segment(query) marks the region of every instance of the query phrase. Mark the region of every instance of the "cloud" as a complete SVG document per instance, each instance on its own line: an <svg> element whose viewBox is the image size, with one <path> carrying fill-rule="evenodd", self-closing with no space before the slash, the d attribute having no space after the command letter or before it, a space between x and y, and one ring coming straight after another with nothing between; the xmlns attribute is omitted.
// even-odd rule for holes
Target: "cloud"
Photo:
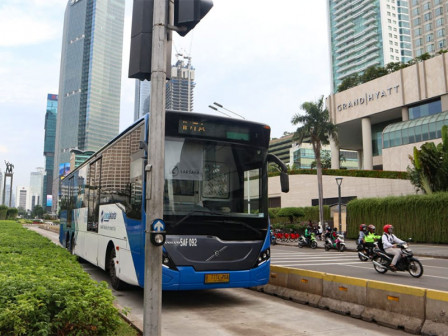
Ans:
<svg viewBox="0 0 448 336"><path fill-rule="evenodd" d="M52 6L62 6L55 1L44 2L39 0L29 1L23 1L19 2L16 1L5 0L0 6L0 30L3 34L0 34L0 47L15 47L27 45L36 45L43 42L51 40L60 35L60 31L62 27L56 24L60 23L60 18L46 14L52 12L45 10Z"/></svg>
<svg viewBox="0 0 448 336"><path fill-rule="evenodd" d="M0 145L0 153L8 153L8 148L6 146L2 145Z"/></svg>

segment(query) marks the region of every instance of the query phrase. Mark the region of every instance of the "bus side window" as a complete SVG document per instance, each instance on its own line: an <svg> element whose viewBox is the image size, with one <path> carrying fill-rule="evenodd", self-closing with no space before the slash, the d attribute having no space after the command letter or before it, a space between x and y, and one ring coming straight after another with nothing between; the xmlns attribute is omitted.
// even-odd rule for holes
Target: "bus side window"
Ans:
<svg viewBox="0 0 448 336"><path fill-rule="evenodd" d="M93 231L98 232L99 201L100 199L100 185L101 163L102 161L101 158L92 163L89 168L88 181L89 181L88 186L89 190L88 201L88 216L87 231Z"/></svg>

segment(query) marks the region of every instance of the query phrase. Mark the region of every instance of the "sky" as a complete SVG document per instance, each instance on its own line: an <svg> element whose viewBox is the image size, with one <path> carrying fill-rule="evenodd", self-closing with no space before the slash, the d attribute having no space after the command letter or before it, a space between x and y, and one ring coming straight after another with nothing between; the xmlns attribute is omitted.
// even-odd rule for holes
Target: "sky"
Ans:
<svg viewBox="0 0 448 336"><path fill-rule="evenodd" d="M173 63L176 53L190 55L195 72L194 111L199 113L220 114L207 106L216 102L247 119L271 125L271 137L279 138L285 132L292 132L298 127L291 124L292 117L297 113L301 113L300 104L330 95L331 86L326 3L322 0L213 0L214 6L195 28L183 38L174 33L173 54ZM63 22L67 0L0 0L0 170L4 173L6 169L5 161L14 164L14 194L17 186L30 186L30 172L46 165L43 153L44 127L47 93L58 94ZM132 123L134 114L134 92L135 80L128 78L130 31L132 16L132 0L124 0L126 4L123 51L120 132Z"/></svg>

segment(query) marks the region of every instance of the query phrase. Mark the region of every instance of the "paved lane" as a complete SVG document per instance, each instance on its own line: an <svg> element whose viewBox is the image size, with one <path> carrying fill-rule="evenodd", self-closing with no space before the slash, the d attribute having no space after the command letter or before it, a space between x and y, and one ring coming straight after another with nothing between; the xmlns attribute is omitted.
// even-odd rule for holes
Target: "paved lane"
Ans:
<svg viewBox="0 0 448 336"><path fill-rule="evenodd" d="M406 285L446 291L448 291L448 260L444 259L427 257L417 257L423 265L424 269L424 275L420 278L414 278L407 272L398 272L394 273L389 271L385 274L380 274L375 271L371 262L361 262L355 252L338 252L334 250L326 251L319 249L314 250L305 248L299 249L294 246L284 246L278 245L271 248L272 265L311 270L361 278Z"/></svg>

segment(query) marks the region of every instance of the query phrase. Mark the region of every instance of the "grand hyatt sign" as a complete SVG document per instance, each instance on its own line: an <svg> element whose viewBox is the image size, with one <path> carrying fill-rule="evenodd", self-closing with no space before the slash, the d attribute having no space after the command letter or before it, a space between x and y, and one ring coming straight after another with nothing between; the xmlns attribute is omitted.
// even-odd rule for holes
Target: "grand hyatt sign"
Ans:
<svg viewBox="0 0 448 336"><path fill-rule="evenodd" d="M398 94L400 85L395 85L397 86L390 87L385 90L379 91L372 93L367 93L362 97L352 100L346 103L340 104L337 107L337 111L340 111L347 110L353 107L364 105L368 105L369 102L386 98L394 94Z"/></svg>

